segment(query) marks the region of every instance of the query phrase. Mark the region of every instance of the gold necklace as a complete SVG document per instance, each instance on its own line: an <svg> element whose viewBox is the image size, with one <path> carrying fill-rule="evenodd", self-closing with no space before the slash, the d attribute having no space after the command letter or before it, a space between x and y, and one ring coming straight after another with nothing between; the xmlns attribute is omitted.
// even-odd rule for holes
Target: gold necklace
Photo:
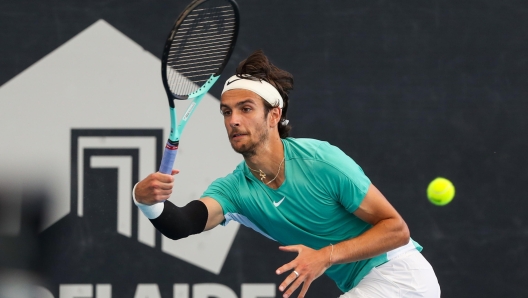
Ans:
<svg viewBox="0 0 528 298"><path fill-rule="evenodd" d="M268 185L275 180L278 176L280 172L281 167L285 160L284 156L279 166L277 173L274 178L267 182L264 182L264 179L266 179L266 175L263 171L259 169L260 170L255 170L250 167L246 164L250 170L254 171L255 172L259 173L260 179L261 181L267 185Z"/></svg>

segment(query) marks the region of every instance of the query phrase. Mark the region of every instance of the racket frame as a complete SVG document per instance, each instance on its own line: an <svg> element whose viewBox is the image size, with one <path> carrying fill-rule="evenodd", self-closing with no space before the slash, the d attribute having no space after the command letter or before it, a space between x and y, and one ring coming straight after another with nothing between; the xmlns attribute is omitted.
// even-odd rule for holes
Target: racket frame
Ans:
<svg viewBox="0 0 528 298"><path fill-rule="evenodd" d="M240 18L239 15L238 4L233 0L226 0L226 4L229 3L233 8L235 20L235 25L233 33L233 38L224 60L217 71L197 90L190 94L186 95L176 95L171 91L167 81L167 64L172 42L180 26L186 18L195 8L210 0L194 0L185 8L176 21L165 43L164 50L162 56L162 81L168 98L170 115L171 127L169 137L167 141L159 171L166 174L171 174L176 155L178 150L180 137L188 121L203 98L218 79L230 58L235 46L238 35ZM180 122L178 124L176 109L174 102L175 99L180 100L185 100L194 99L186 110Z"/></svg>

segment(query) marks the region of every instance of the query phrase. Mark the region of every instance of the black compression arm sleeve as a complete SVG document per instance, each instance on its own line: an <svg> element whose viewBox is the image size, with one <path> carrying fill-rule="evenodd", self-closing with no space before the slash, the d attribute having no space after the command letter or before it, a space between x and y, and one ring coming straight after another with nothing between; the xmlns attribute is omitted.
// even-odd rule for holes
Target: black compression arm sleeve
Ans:
<svg viewBox="0 0 528 298"><path fill-rule="evenodd" d="M187 236L200 233L204 231L208 217L208 211L206 205L201 201L197 200L193 201L181 208L175 205L168 200L164 202L164 209L160 216L155 219L150 219L155 228L168 238L175 240L187 237Z"/></svg>

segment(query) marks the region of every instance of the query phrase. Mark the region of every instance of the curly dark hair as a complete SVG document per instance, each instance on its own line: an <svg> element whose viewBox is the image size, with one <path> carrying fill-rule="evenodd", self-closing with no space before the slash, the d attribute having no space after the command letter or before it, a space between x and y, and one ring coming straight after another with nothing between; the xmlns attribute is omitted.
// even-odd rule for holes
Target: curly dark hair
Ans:
<svg viewBox="0 0 528 298"><path fill-rule="evenodd" d="M256 78L266 81L275 87L283 98L283 102L282 115L278 125L279 134L281 138L287 138L291 129L291 125L288 124L284 125L282 121L286 118L289 102L289 91L293 89L293 76L288 72L279 68L272 64L262 50L257 50L239 64L236 70L236 76L250 75ZM274 107L266 101L264 101L266 109L266 116L270 110Z"/></svg>

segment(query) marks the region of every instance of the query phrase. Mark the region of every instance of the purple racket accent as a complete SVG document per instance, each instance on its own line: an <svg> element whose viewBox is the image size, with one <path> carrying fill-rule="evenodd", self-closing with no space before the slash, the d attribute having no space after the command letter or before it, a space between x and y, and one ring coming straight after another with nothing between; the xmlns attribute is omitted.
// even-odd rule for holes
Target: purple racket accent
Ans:
<svg viewBox="0 0 528 298"><path fill-rule="evenodd" d="M159 172L166 174L171 174L178 149L178 145L171 144L169 140L166 144L163 156L159 170Z"/></svg>

